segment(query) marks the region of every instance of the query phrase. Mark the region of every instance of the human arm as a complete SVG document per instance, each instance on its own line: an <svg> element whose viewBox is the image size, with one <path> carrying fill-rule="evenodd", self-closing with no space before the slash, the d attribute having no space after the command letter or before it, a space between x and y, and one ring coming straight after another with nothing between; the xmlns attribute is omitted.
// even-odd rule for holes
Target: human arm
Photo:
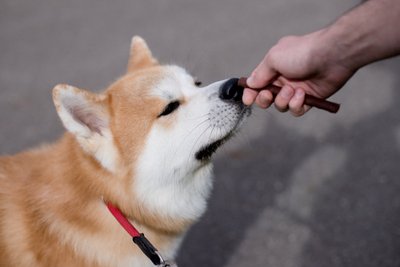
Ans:
<svg viewBox="0 0 400 267"><path fill-rule="evenodd" d="M265 90L246 89L243 96L244 103L248 105L255 103L263 108L267 108L274 102L278 110L284 111L288 109L296 116L302 115L310 108L304 105L304 93L310 94L322 98L326 98L338 91L359 68L372 62L400 54L400 32L397 28L400 21L400 2L396 0L369 0L345 14L330 26L315 32L302 36L290 36L282 38L266 55L247 81L251 88L261 88L272 82L283 87L274 101L270 92Z"/></svg>

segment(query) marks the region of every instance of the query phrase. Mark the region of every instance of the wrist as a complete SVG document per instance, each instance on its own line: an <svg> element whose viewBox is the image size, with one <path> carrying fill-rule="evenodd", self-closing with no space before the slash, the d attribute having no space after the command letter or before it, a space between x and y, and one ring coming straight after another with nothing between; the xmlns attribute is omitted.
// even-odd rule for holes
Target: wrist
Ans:
<svg viewBox="0 0 400 267"><path fill-rule="evenodd" d="M319 60L327 67L334 65L339 66L353 72L357 70L368 63L365 56L367 48L365 43L361 41L362 37L362 33L356 33L346 28L346 25L341 26L341 22L337 21L334 25L324 28L314 33L315 34L317 50L316 54L320 57Z"/></svg>
<svg viewBox="0 0 400 267"><path fill-rule="evenodd" d="M329 53L332 60L336 60L337 63L352 70L356 70L368 64L400 53L400 36L397 29L398 17L400 9L400 5L393 0L378 0L374 1L367 1L341 17L331 25L320 31L322 36L321 38L331 50Z"/></svg>
<svg viewBox="0 0 400 267"><path fill-rule="evenodd" d="M332 66L340 66L344 68L348 68L350 70L356 67L347 62L348 55L346 50L343 45L338 42L339 37L339 33L334 29L328 27L311 33L307 36L309 40L310 50L311 66L319 71L327 71Z"/></svg>

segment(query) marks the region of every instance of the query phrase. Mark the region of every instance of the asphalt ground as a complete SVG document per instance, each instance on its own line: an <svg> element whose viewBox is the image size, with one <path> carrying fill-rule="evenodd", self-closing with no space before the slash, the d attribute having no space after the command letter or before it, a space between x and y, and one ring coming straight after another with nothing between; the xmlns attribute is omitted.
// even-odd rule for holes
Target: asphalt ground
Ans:
<svg viewBox="0 0 400 267"><path fill-rule="evenodd" d="M313 109L305 117L295 118L271 108L266 111L256 109L239 135L218 152L215 158L215 186L207 213L188 233L178 257L179 266L204 266L215 267L248 266L295 267L324 266L377 267L400 266L400 112L398 105L400 98L400 60L396 58L368 66L359 71L332 100L342 103L341 111L335 115ZM179 64L189 69L205 84L226 78L248 75L263 57L266 51L282 37L289 34L303 34L325 26L345 11L359 3L354 0L269 0L224 0L214 1L166 0L108 1L0 0L0 154L11 154L39 144L56 140L63 131L51 101L51 91L55 84L66 83L95 91L101 91L125 71L130 38L134 35L140 35L146 39L154 54L161 62Z"/></svg>

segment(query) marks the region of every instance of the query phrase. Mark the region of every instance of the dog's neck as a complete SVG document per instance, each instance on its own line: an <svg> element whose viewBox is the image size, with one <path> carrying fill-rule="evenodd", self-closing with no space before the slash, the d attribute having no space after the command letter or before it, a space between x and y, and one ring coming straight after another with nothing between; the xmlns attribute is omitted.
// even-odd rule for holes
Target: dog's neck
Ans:
<svg viewBox="0 0 400 267"><path fill-rule="evenodd" d="M132 172L129 167L118 171L116 173L112 173L101 166L97 160L84 151L74 137L70 134L66 133L60 142L64 157L63 162L68 164L69 173L63 174L69 186L73 188L77 195L84 197L85 201L91 202L96 201L102 204L101 198L109 201L120 208L127 218L139 225L155 231L164 233L170 235L180 234L186 231L189 226L193 223L194 219L171 218L165 210L160 212L147 208L142 202L138 201L131 189L131 180ZM74 198L69 201L76 201Z"/></svg>

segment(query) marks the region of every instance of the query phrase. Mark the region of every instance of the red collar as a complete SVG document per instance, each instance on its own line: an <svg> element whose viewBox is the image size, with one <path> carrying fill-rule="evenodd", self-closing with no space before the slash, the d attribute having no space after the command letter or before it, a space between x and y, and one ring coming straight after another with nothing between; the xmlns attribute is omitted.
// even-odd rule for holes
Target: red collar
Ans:
<svg viewBox="0 0 400 267"><path fill-rule="evenodd" d="M144 234L139 232L130 222L122 212L116 207L109 202L105 202L108 209L115 218L119 223L128 233L133 239L133 241L151 261L155 265L165 267L171 267L176 266L176 264L165 261L162 257L158 251L144 235Z"/></svg>

